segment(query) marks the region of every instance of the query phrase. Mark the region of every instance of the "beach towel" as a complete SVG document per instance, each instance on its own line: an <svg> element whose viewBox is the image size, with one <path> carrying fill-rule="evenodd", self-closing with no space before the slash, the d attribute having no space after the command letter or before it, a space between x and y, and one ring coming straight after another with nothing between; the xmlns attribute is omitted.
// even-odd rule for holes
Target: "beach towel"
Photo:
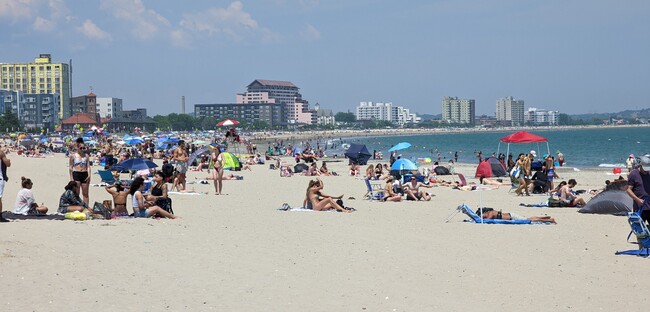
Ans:
<svg viewBox="0 0 650 312"><path fill-rule="evenodd" d="M65 216L57 214L35 215L27 215L15 214L11 212L7 211L6 211L2 213L2 217L3 217L10 220L65 220Z"/></svg>
<svg viewBox="0 0 650 312"><path fill-rule="evenodd" d="M171 195L190 195L194 196L199 195L205 195L204 193L194 192L179 192L171 191L167 193Z"/></svg>
<svg viewBox="0 0 650 312"><path fill-rule="evenodd" d="M515 220L493 219L484 219L478 216L469 206L465 204L461 204L456 208L467 215L472 219L468 221L473 223L492 224L548 224L552 224L549 222L533 222L530 220Z"/></svg>

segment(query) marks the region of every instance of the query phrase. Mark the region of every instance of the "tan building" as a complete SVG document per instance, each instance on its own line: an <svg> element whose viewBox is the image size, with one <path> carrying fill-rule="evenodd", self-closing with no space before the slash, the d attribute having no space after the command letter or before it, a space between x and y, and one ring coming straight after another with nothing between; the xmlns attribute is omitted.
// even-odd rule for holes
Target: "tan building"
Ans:
<svg viewBox="0 0 650 312"><path fill-rule="evenodd" d="M71 116L70 104L71 90L71 76L69 63L52 63L50 54L40 54L33 63L0 63L0 89L20 91L32 94L57 94L59 106L57 110L60 118L63 119Z"/></svg>
<svg viewBox="0 0 650 312"><path fill-rule="evenodd" d="M524 126L524 101L515 99L511 96L505 98L497 100L496 103L496 118L498 122L509 125L514 126Z"/></svg>

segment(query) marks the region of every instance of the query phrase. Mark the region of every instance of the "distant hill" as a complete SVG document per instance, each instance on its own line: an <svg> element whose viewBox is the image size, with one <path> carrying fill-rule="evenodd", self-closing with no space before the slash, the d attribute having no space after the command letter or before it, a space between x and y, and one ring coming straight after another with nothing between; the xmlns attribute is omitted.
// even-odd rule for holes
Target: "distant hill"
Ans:
<svg viewBox="0 0 650 312"><path fill-rule="evenodd" d="M417 113L417 116L422 118L422 121L435 120L440 120L442 116L441 114L434 115L430 114L421 114Z"/></svg>
<svg viewBox="0 0 650 312"><path fill-rule="evenodd" d="M592 118L607 119L611 117L616 118L650 118L650 107L645 109L637 110L627 110L615 113L601 113L585 114L581 114L569 115L574 119L591 120Z"/></svg>

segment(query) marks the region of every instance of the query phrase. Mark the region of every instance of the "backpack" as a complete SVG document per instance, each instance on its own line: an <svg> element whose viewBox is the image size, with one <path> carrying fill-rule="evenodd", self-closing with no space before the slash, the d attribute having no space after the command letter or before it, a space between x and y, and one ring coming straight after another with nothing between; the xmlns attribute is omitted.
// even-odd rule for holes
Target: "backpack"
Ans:
<svg viewBox="0 0 650 312"><path fill-rule="evenodd" d="M510 172L510 176L518 180L521 173L521 171L519 166L514 166Z"/></svg>

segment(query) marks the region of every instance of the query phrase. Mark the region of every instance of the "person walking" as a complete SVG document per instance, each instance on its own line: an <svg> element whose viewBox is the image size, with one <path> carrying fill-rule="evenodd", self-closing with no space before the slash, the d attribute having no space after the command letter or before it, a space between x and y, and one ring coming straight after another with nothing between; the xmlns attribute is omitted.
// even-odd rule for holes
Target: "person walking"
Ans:
<svg viewBox="0 0 650 312"><path fill-rule="evenodd" d="M650 168L650 155L643 155L637 165L637 168L631 171L628 176L628 187L626 191L633 200L633 205L634 211L642 210L641 215L642 218L645 222L650 223L650 200L649 196L650 192L650 172L648 171Z"/></svg>
<svg viewBox="0 0 650 312"><path fill-rule="evenodd" d="M2 199L4 191L5 184L8 179L7 172L7 168L11 166L11 161L8 159L4 150L0 150L0 222L9 222L9 220L5 219L2 215Z"/></svg>

